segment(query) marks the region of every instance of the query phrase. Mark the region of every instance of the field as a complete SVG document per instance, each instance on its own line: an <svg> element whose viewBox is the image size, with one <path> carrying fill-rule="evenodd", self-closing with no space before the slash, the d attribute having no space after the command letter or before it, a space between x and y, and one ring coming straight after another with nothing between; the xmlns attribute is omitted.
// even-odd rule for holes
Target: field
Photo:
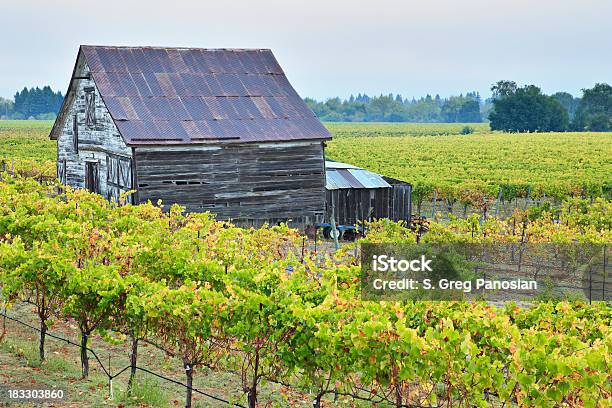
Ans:
<svg viewBox="0 0 612 408"><path fill-rule="evenodd" d="M464 201L474 200L474 194L497 198L501 186L505 201L528 195L535 198L545 196L560 200L569 196L608 197L612 186L612 133L559 133L523 134L491 133L487 124L439 124L327 123L334 139L328 143L326 153L329 158L359 166L384 175L412 183L416 193L431 198L432 191L437 190L438 197ZM0 121L0 164L4 162L9 169L13 166L26 174L38 174L53 175L55 171L55 143L47 138L53 122L43 121ZM460 134L465 126L471 127L475 133L467 135Z"/></svg>
<svg viewBox="0 0 612 408"><path fill-rule="evenodd" d="M49 133L53 124L51 121L0 121L0 169L4 163L9 170L14 168L29 174L55 175L56 145L54 141L49 140Z"/></svg>
<svg viewBox="0 0 612 408"><path fill-rule="evenodd" d="M357 245L362 242L438 242L610 243L612 239L612 202L603 198L569 198L554 219L548 212L516 211L509 218L479 217L428 223L428 232L419 235L402 224L381 220L368 225L368 236L331 254L313 251L312 241L285 226L242 229L203 214L185 214L176 206L167 211L151 204L118 206L84 190L61 189L32 179L4 175L0 181L0 309L46 333L59 334L75 343L70 346L9 321L0 326L0 383L58 385L71 390L70 406L166 407L187 404L191 397L180 384L149 375L144 368L242 407L328 407L571 406L612 407L612 309L608 302L542 301L523 308L511 303L502 306L481 302L365 301L362 297ZM486 168L473 177L481 184L513 178L513 168L492 157L504 146L522 162L522 175L533 173L536 180L559 171L558 156L569 158L545 141L576 147L587 176L606 181L611 160L594 143L589 150L581 141L602 140L609 150L610 134L505 135L488 132L481 124L472 135L439 134L460 132L464 125L330 124L337 138L328 145L333 157L357 164L357 145L371 141L369 161L389 163L389 155L403 153L404 174L410 174L410 149L401 146L423 142L421 149L445 153L436 143L455 148L465 142L481 154L458 156L455 166ZM0 123L0 138L7 167L32 175L39 167L53 170L54 142L46 140L50 123ZM227 406L218 400L195 393L195 407ZM135 382L130 395L127 390L132 368ZM337 158L341 154L353 153L356 160ZM85 347L98 351L100 364ZM456 183L465 186L469 171ZM396 136L372 136L386 130ZM604 177L592 169L599 162ZM115 395L108 397L112 377ZM533 152L535 142L545 153ZM440 187L449 184L447 172Z"/></svg>
<svg viewBox="0 0 612 408"><path fill-rule="evenodd" d="M472 129L475 134L491 133L488 123L346 123L342 122L332 123L324 123L332 133L334 137L365 137L388 136L432 136L455 135L461 134L462 130L467 127Z"/></svg>
<svg viewBox="0 0 612 408"><path fill-rule="evenodd" d="M475 192L495 198L502 186L504 198L510 200L518 196L540 197L545 196L561 199L570 196L608 196L612 187L612 133L558 133L524 134L491 133L479 125L475 134L459 135L461 125L345 124L338 123L327 125L335 137L329 144L326 153L330 158L366 168L384 175L412 183L417 193L430 194L435 189L440 197L462 200L470 200ZM431 137L427 135L452 131L456 133Z"/></svg>

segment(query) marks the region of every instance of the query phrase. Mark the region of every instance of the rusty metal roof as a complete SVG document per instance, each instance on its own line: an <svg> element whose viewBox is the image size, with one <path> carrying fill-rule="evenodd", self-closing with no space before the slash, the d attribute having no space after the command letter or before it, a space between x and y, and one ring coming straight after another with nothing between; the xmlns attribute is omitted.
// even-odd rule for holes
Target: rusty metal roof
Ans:
<svg viewBox="0 0 612 408"><path fill-rule="evenodd" d="M292 87L271 51L266 49L214 49L135 47L81 46L81 51L90 69L101 96L118 128L128 145L151 144L184 144L219 141L236 142L285 141L311 139L330 139L331 135Z"/></svg>
<svg viewBox="0 0 612 408"><path fill-rule="evenodd" d="M349 189L364 189L389 188L392 186L384 180L382 176L364 169L353 166L349 164L331 161L325 161L326 171L326 190Z"/></svg>

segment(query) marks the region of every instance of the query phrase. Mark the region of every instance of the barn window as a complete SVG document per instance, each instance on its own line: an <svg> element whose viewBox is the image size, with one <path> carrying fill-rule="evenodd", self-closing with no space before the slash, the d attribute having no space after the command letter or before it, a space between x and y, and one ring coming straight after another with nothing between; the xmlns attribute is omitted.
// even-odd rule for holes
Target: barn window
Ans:
<svg viewBox="0 0 612 408"><path fill-rule="evenodd" d="M86 126L90 127L94 126L96 121L95 112L95 93L93 87L86 87L85 90L85 102Z"/></svg>
<svg viewBox="0 0 612 408"><path fill-rule="evenodd" d="M72 140L75 153L78 153L78 122L76 113L73 117L73 140Z"/></svg>
<svg viewBox="0 0 612 408"><path fill-rule="evenodd" d="M65 158L60 161L58 161L57 170L57 174L59 179L62 184L67 184L66 178L67 170L67 161Z"/></svg>

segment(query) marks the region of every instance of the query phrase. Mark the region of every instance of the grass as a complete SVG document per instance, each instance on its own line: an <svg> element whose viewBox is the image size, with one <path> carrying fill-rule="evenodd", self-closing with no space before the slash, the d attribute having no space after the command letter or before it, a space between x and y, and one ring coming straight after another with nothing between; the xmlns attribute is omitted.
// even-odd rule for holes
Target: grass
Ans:
<svg viewBox="0 0 612 408"><path fill-rule="evenodd" d="M72 364L64 358L58 355L50 355L44 363L39 362L36 339L22 332L22 337L11 336L0 343L0 367L2 374L0 378L0 383L9 384L16 388L31 388L42 389L61 388L67 392L67 399L61 403L64 407L78 407L85 406L94 407L109 406L105 403L106 395L105 385L107 380L101 375L95 372L87 381L79 381L80 371ZM33 404L24 404L24 406L41 406Z"/></svg>
<svg viewBox="0 0 612 408"><path fill-rule="evenodd" d="M117 402L125 405L138 404L145 404L152 407L165 407L170 405L170 399L168 394L164 392L164 391L159 380L152 378L142 377L134 381L131 392L130 394L126 389L120 393L117 398Z"/></svg>

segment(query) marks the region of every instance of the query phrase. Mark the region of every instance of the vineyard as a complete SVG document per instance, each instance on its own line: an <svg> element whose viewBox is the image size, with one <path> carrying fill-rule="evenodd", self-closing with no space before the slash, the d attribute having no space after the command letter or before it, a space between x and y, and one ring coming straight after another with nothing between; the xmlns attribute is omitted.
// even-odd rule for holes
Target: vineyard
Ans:
<svg viewBox="0 0 612 408"><path fill-rule="evenodd" d="M475 134L459 135L460 126L447 125L330 124L329 128L335 137L328 145L326 152L331 159L347 162L387 176L410 182L414 187L416 199L430 198L435 191L438 199L475 205L484 205L501 195L502 200L508 201L527 196L534 198L548 197L560 202L567 197L610 197L612 185L612 161L609 156L612 149L612 133L556 133L524 134L490 133L479 127ZM429 134L439 134L435 137L425 137Z"/></svg>
<svg viewBox="0 0 612 408"><path fill-rule="evenodd" d="M526 309L510 302L501 307L481 302L377 302L361 300L360 267L356 249L361 242L539 242L609 244L612 240L612 204L606 197L610 183L610 134L550 134L518 135L491 133L482 125L474 125L475 134L459 135L464 125L331 124L335 139L328 144L329 156L414 183L419 194L473 202L494 195L502 187L507 198L528 194L553 196L561 204L554 214L546 207L517 210L503 218L478 215L454 217L443 223L430 220L425 233L383 219L367 225L367 236L334 252L317 250L311 240L284 226L242 229L204 214L185 214L180 207L113 205L99 196L30 178L0 173L0 305L6 313L19 312L38 329L37 361L56 361L49 355L51 334L69 328L78 335L81 380L70 380L71 387L87 383L100 359L89 349L95 339L129 351L126 361L127 392L137 394L144 377L141 368L174 365L171 385L183 384L185 406L205 400L213 406L263 407L268 406L362 407L537 406L612 406L612 307L603 302L540 302ZM0 156L4 170L26 176L54 175L55 143L47 140L50 123L0 122ZM202 376L223 379L203 396L200 392ZM169 404L145 399L124 402L134 406ZM5 320L0 329L0 340L12 337ZM100 403L111 403L101 395Z"/></svg>
<svg viewBox="0 0 612 408"><path fill-rule="evenodd" d="M47 121L0 121L0 169L5 168L10 171L14 170L26 175L39 176L37 175L55 176L56 172L56 147L54 142L49 140L48 136L53 122Z"/></svg>
<svg viewBox="0 0 612 408"><path fill-rule="evenodd" d="M485 134L491 132L488 123L346 123L326 123L326 125L332 133L334 137L371 137L384 136L393 137L416 136L439 136L460 135L465 128L468 128L476 134Z"/></svg>
<svg viewBox="0 0 612 408"><path fill-rule="evenodd" d="M335 138L327 144L326 154L329 158L359 166L383 175L412 183L414 187L415 202L432 199L435 191L437 199L449 204L469 204L476 207L487 207L497 198L506 203L519 198L547 198L559 202L568 197L594 198L599 197L610 197L612 185L612 161L609 153L612 149L612 133L559 133L523 134L491 133L487 124L390 124L332 123L327 126ZM13 168L25 175L55 175L55 142L47 140L52 123L41 121L0 121L0 167L4 164L8 170ZM474 134L462 135L461 131L467 125L474 130Z"/></svg>
<svg viewBox="0 0 612 408"><path fill-rule="evenodd" d="M231 403L250 407L271 405L260 393L263 383L275 383L311 395L316 407L336 405L357 406L362 403L396 407L517 404L523 406L611 406L612 309L603 302L541 303L524 310L511 303L500 309L485 303L372 302L360 300L359 264L350 245L333 254L314 253L306 238L283 226L244 230L212 219L209 214L185 214L175 206L166 211L152 204L113 206L100 197L81 190L74 191L4 174L0 196L0 278L7 308L23 302L33 305L41 329L39 359L45 359L45 332L63 320L78 328L80 333L82 378L89 377L90 358L87 348L93 333L102 333L110 341L131 343L132 366L138 365L138 344L151 344L183 365L187 387L186 406L190 406L192 382L202 369L228 373L238 378L237 396ZM509 220L489 219L481 225L476 218L442 224L432 223L422 240L434 242L471 241L610 242L612 226L610 202L599 199L592 204L578 199L567 202L559 223L545 214L532 221L519 212ZM381 221L372 224L366 242L415 242L415 233L400 224ZM136 370L132 370L130 384L139 379Z"/></svg>

